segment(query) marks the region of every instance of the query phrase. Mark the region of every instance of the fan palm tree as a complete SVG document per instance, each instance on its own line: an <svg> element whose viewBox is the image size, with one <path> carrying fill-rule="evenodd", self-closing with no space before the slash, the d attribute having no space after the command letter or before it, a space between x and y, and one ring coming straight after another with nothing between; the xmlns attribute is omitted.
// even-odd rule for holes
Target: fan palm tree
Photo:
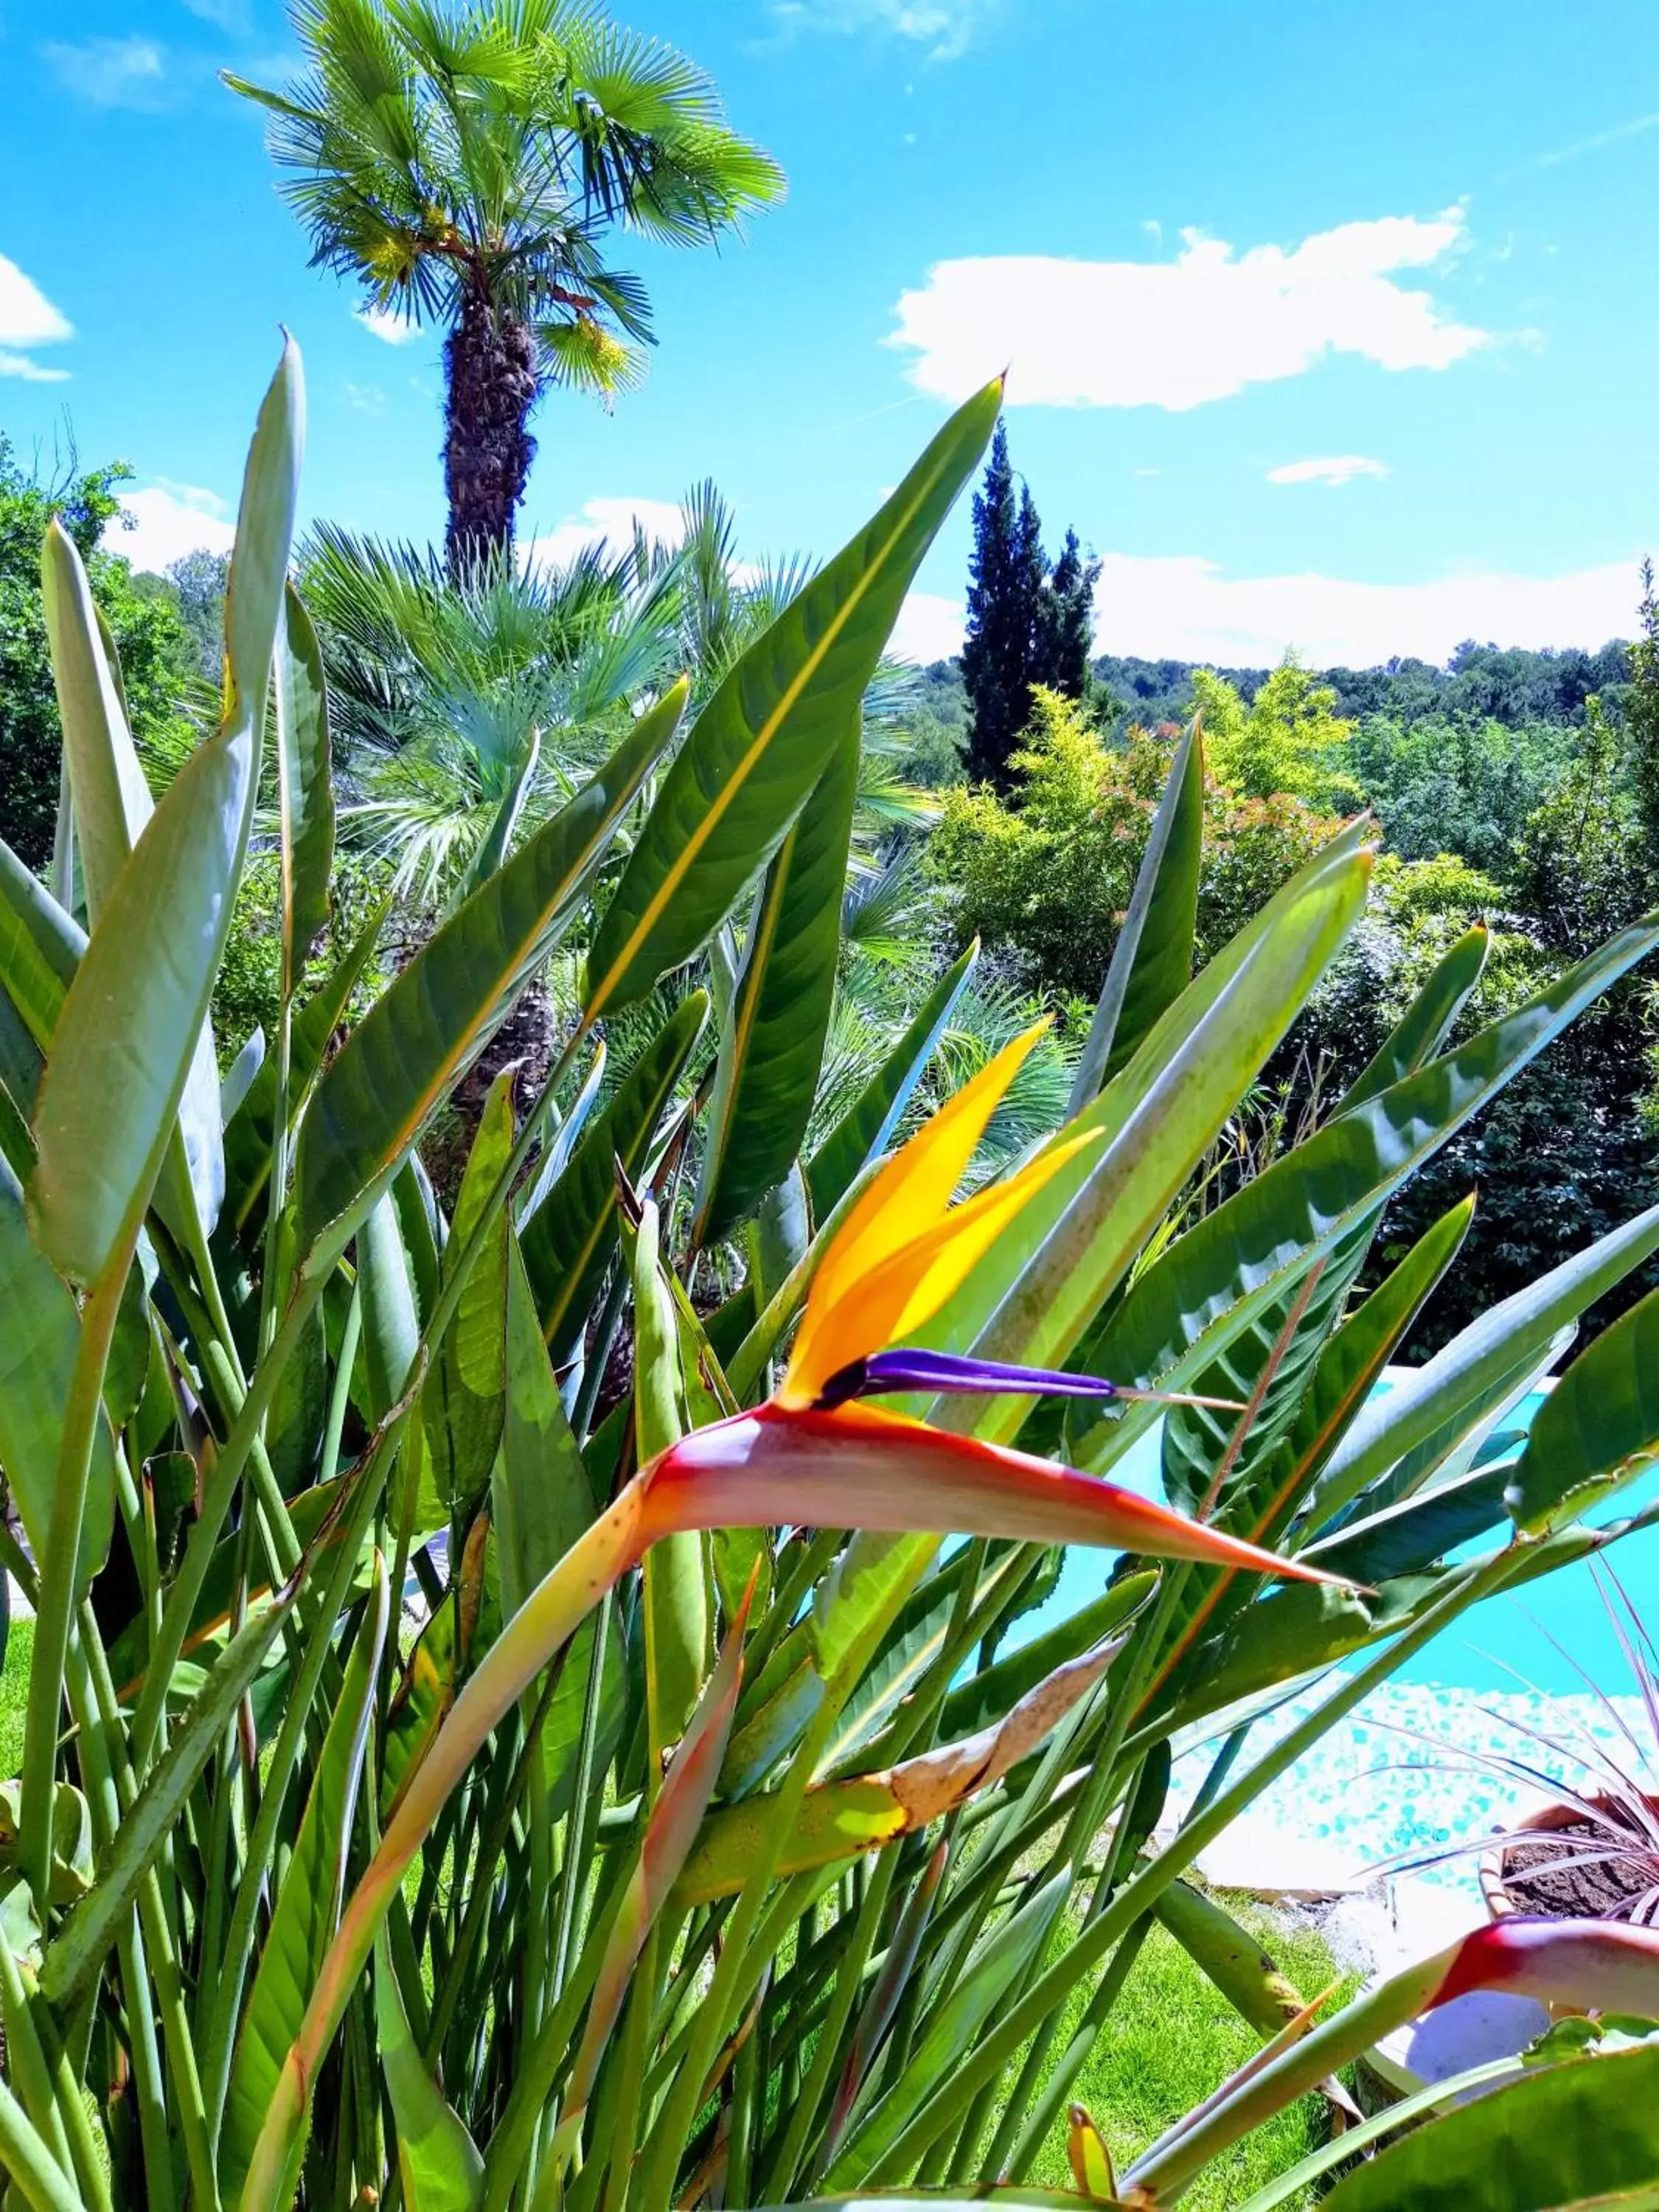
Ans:
<svg viewBox="0 0 1659 2212"><path fill-rule="evenodd" d="M280 93L227 74L225 82L270 112L270 150L291 176L282 189L310 234L313 263L356 280L374 313L446 326L447 556L456 574L482 555L508 547L535 446L527 422L549 386L566 384L609 399L637 380L652 330L649 302L638 276L609 265L605 234L617 229L680 246L711 241L781 195L782 173L769 155L728 128L710 79L674 49L622 30L584 0L295 0L292 22L308 68Z"/></svg>

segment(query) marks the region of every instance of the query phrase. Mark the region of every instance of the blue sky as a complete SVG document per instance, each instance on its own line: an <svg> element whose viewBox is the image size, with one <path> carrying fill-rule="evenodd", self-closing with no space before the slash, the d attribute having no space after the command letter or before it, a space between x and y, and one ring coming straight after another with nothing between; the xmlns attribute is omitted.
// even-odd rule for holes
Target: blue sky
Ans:
<svg viewBox="0 0 1659 2212"><path fill-rule="evenodd" d="M1054 541L1068 522L1104 557L1097 640L1106 648L1255 662L1297 645L1316 661L1445 651L1467 634L1511 643L1594 643L1629 629L1638 557L1659 543L1659 305L1651 234L1659 165L1659 51L1637 0L655 0L617 12L692 53L717 76L734 122L780 155L792 182L788 203L720 254L632 253L653 290L661 341L647 387L611 414L556 394L543 408L525 528L556 551L636 508L666 526L684 487L712 474L736 503L745 552L832 551L894 482L957 395L1010 362L1011 445ZM388 344L354 319L350 294L307 269L301 234L275 195L257 116L216 85L216 65L280 77L292 52L278 0L0 0L0 425L27 454L73 428L83 460L125 456L138 471L131 550L146 561L225 536L247 430L283 321L305 348L313 408L307 508L364 529L425 538L441 526L437 340ZM902 635L924 656L958 635L968 526L957 514L926 567Z"/></svg>

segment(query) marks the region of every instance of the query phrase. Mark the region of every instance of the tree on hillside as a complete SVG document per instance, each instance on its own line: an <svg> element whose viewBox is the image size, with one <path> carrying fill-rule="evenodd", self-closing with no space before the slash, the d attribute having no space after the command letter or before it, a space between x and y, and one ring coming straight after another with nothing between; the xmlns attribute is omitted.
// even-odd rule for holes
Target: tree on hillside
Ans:
<svg viewBox="0 0 1659 2212"><path fill-rule="evenodd" d="M783 174L769 155L728 128L711 80L672 48L620 29L596 10L563 0L295 0L292 21L308 73L280 94L227 75L230 88L268 108L272 158L295 174L282 189L311 235L313 262L357 281L371 313L442 325L446 339L447 546L453 570L509 544L535 447L528 418L548 387L568 384L607 400L637 380L652 329L649 301L639 277L610 264L606 234L616 228L676 246L711 242L781 196Z"/></svg>
<svg viewBox="0 0 1659 2212"><path fill-rule="evenodd" d="M1639 635L1627 653L1630 683L1623 701L1628 733L1627 769L1643 835L1646 877L1650 883L1659 879L1659 599L1656 599L1654 569L1650 560L1642 568L1643 596L1638 611Z"/></svg>
<svg viewBox="0 0 1659 2212"><path fill-rule="evenodd" d="M1336 713L1337 695L1291 656L1265 680L1248 707L1236 687L1208 669L1194 670L1194 700L1203 713L1206 756L1216 777L1242 796L1261 799L1288 794L1328 808L1358 796L1352 782L1340 773L1340 757L1356 726Z"/></svg>
<svg viewBox="0 0 1659 2212"><path fill-rule="evenodd" d="M1012 759L1031 719L1033 684L1075 698L1082 696L1087 685L1093 590L1100 564L1083 560L1075 532L1068 530L1060 557L1051 572L1042 544L1041 523L1028 486L1016 488L1004 422L998 422L981 487L974 499L967 630L961 661L971 714L968 758L969 773L1006 792L1012 787Z"/></svg>

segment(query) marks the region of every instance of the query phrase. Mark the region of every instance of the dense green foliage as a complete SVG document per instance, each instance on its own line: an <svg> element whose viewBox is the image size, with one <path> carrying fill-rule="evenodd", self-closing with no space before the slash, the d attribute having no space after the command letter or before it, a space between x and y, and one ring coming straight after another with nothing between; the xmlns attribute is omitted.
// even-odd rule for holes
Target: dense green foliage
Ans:
<svg viewBox="0 0 1659 2212"><path fill-rule="evenodd" d="M1373 811L1389 859L1370 913L1273 1063L1240 1137L1243 1158L1257 1163L1290 1127L1320 1114L1367 1061L1456 933L1479 919L1493 930L1492 959L1465 1023L1502 1012L1659 899L1659 850L1649 823L1659 730L1659 616L1650 595L1642 601L1638 641L1590 655L1463 648L1445 670L1407 661L1374 671L1217 672L1173 662L1097 661L1094 690L1057 753L1053 708L1039 706L1008 793L950 789L930 861L955 905L954 943L977 933L1021 984L1063 1009L1106 971L1150 817L1147 748L1172 744L1179 716L1202 713L1212 834L1203 898L1230 859L1243 860L1239 899L1245 904L1297 866L1317 816ZM1458 1279L1411 1340L1416 1355L1569 1251L1578 1237L1659 1197L1656 1014L1649 994L1631 983L1510 1089L1395 1204L1380 1250L1397 1255L1465 1189L1479 1190L1477 1219ZM959 726L951 669L930 670L919 732L937 751ZM1649 1268L1589 1318L1593 1331L1659 1274ZM1231 805L1247 832L1242 852L1224 823Z"/></svg>
<svg viewBox="0 0 1659 2212"><path fill-rule="evenodd" d="M1437 1369L1368 1404L1372 1384L1457 1258L1469 1216L1455 1205L1361 1297L1389 1200L1659 944L1659 921L1596 945L1512 1012L1449 1041L1486 956L1478 933L1451 942L1342 1104L1224 1196L1204 1182L1216 1143L1361 927L1374 864L1363 838L1286 799L1308 858L1193 975L1194 935L1224 929L1231 825L1273 803L1206 793L1194 745L1138 744L1132 786L1075 707L1055 697L1027 781L1057 816L1092 789L1145 854L1069 1097L1040 1086L1017 1142L978 1144L1030 1038L967 1086L937 1070L974 955L937 984L901 962L908 1018L867 1077L834 1103L837 1026L906 894L858 854L858 699L881 730L881 652L921 561L991 433L995 386L949 421L872 521L704 683L642 685L637 712L538 819L513 809L357 1020L358 952L311 980L342 885L325 655L287 574L297 489L298 359L288 352L259 420L228 599L222 709L150 802L71 542L46 543L86 939L45 886L0 855L0 1298L15 1329L0 1370L3 1559L35 1606L21 1771L0 1830L0 2164L40 2208L419 2206L731 2207L1048 2172L1057 2145L1103 2197L1106 2140L1066 2107L1155 1917L1264 2043L1300 2003L1270 1957L1181 1877L1212 1838L1393 1668L1486 1595L1608 1547L1654 1515L1583 1522L1652 1457L1651 1298L1562 1375L1547 1437L1464 1474L1491 1423L1582 1312L1659 1248L1659 1209L1626 1219L1461 1335ZM1504 1978L1583 2006L1659 1990L1659 1937L1628 1930L1627 1956L1573 1945L1431 1960L1383 1984L1138 2154L1125 2194L1159 2205L1382 2032L1458 1986ZM277 952L268 1055L222 1070L206 1022L251 866ZM434 1191L428 1150L463 1086L538 981L562 1016L553 1065L521 1091L506 1066L475 1109L453 1200ZM1166 1410L1161 1507L1104 1482L1160 1412L1153 1401L993 1390L990 1361L1196 1395ZM1023 1644L1006 1632L1050 1593L1060 1543L1126 1555L1092 1601ZM1170 1832L1170 1743L1226 1722L1204 1808ZM1271 1748L1236 1732L1290 1685L1343 1657L1354 1668ZM857 1394L939 1374L968 1394L893 1422ZM1458 885L1396 866L1384 895L1435 921ZM949 1103L893 1149L927 1074Z"/></svg>

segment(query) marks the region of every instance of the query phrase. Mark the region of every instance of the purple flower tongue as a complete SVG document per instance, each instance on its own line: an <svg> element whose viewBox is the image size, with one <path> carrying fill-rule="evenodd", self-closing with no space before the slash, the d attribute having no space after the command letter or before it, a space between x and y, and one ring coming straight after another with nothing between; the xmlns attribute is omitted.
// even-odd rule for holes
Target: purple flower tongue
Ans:
<svg viewBox="0 0 1659 2212"><path fill-rule="evenodd" d="M896 1348L872 1354L833 1377L823 1393L825 1403L840 1403L850 1397L911 1391L1059 1395L1109 1398L1121 1394L1110 1381L1055 1370L1039 1370L925 1349Z"/></svg>
<svg viewBox="0 0 1659 2212"><path fill-rule="evenodd" d="M899 1347L875 1353L849 1364L830 1379L817 1402L825 1411L857 1398L912 1391L995 1395L1054 1395L1179 1405L1203 1405L1236 1412L1245 1410L1239 1401L1126 1388L1109 1380L1060 1370L1040 1370L926 1349Z"/></svg>

